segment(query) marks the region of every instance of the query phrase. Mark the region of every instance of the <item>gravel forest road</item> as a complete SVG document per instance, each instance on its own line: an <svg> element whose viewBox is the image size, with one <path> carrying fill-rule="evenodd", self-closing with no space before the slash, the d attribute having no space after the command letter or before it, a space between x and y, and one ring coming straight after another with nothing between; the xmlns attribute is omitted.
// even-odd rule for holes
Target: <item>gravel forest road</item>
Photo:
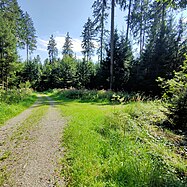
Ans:
<svg viewBox="0 0 187 187"><path fill-rule="evenodd" d="M65 126L65 119L61 116L60 112L57 107L56 108L57 103L47 96L43 95L44 96L39 96L38 101L34 105L6 123L0 130L0 176L3 176L3 181L1 186L6 187L46 187L65 186L63 178L60 174L61 167L60 166L60 160L63 156L63 149L61 145L61 140L64 124Z"/></svg>

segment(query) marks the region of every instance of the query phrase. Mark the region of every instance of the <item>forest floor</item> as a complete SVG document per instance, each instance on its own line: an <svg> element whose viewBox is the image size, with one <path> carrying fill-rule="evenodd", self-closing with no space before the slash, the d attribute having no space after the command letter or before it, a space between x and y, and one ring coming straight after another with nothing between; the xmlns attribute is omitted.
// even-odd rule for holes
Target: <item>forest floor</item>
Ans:
<svg viewBox="0 0 187 187"><path fill-rule="evenodd" d="M63 157L63 152L61 144L61 137L65 123L65 119L61 115L56 106L59 103L56 103L48 97L44 95L40 95L36 103L31 107L23 112L19 115L8 121L4 126L0 128L0 186L33 187L41 187L64 186L64 180L59 176L61 168L60 169L59 159Z"/></svg>

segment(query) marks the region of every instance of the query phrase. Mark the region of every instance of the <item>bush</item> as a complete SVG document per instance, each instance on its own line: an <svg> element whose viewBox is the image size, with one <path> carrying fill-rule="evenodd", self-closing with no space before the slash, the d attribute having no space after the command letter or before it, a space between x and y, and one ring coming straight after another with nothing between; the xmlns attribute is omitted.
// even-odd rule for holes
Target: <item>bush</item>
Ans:
<svg viewBox="0 0 187 187"><path fill-rule="evenodd" d="M3 103L11 104L18 103L23 100L27 97L32 93L32 90L28 88L22 88L20 89L11 89L6 91L4 90L0 90L0 102L5 102Z"/></svg>
<svg viewBox="0 0 187 187"><path fill-rule="evenodd" d="M165 80L161 78L158 79L159 82L161 82L161 86L164 90L163 98L167 101L168 105L167 106L169 110L168 117L171 123L175 125L176 128L184 130L186 133L187 129L187 60L185 60L183 66L181 66L181 70L177 72L174 72L174 76L173 79L169 80Z"/></svg>
<svg viewBox="0 0 187 187"><path fill-rule="evenodd" d="M123 104L131 102L138 101L148 100L148 97L146 97L142 94L138 93L131 93L131 94L124 92L118 92L116 93L112 91L100 90L82 90L72 89L64 90L57 89L53 90L54 95L56 95L56 96L68 99L75 99L83 101L99 102L98 101L102 102L102 101L106 102Z"/></svg>

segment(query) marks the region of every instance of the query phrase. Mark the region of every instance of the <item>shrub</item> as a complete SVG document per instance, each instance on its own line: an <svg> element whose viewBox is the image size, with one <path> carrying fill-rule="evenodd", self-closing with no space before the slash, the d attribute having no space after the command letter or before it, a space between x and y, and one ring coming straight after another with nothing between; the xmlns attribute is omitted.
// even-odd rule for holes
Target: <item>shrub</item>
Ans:
<svg viewBox="0 0 187 187"><path fill-rule="evenodd" d="M181 66L181 70L177 72L174 72L174 76L173 79L167 80L165 80L161 78L158 79L159 82L161 82L161 86L164 90L163 98L166 99L166 100L168 104L167 106L169 110L168 117L172 124L174 124L176 128L181 129L187 131L187 57L186 60L184 62L183 66Z"/></svg>
<svg viewBox="0 0 187 187"><path fill-rule="evenodd" d="M116 93L112 91L100 90L83 90L71 89L59 90L55 89L54 91L53 89L53 94L59 97L65 98L68 99L77 99L83 101L87 101L96 102L101 101L113 103L125 104L131 102L148 100L148 97L146 97L142 94L138 93L132 93L130 94L126 92L118 92Z"/></svg>
<svg viewBox="0 0 187 187"><path fill-rule="evenodd" d="M18 103L23 100L29 95L32 93L32 90L28 88L23 88L19 89L11 89L6 91L4 90L0 90L0 102L3 102L9 104Z"/></svg>

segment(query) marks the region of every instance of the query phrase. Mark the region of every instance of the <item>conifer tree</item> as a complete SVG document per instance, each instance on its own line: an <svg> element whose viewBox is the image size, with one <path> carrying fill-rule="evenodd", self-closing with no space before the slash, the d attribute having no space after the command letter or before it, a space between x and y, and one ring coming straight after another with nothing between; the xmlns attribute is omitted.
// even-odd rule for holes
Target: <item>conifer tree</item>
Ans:
<svg viewBox="0 0 187 187"><path fill-rule="evenodd" d="M113 90L119 91L120 90L124 90L126 89L125 86L130 77L130 73L131 65L133 60L133 56L131 48L129 43L127 42L126 41L126 37L123 35L119 35L117 31L118 30L115 30L114 37L114 60L113 79ZM101 82L101 87L107 89L111 88L110 87L110 76L111 48L111 44L109 43L106 49L107 53L107 57L106 58L102 63L100 69L100 73L99 71Z"/></svg>
<svg viewBox="0 0 187 187"><path fill-rule="evenodd" d="M67 32L67 34L65 38L65 42L63 46L63 51L62 52L63 56L69 55L67 56L73 57L73 49L72 51L73 46L72 39L69 35L69 32Z"/></svg>
<svg viewBox="0 0 187 187"><path fill-rule="evenodd" d="M0 11L0 76L1 84L3 89L5 88L7 89L8 87L10 75L11 75L14 63L15 62L17 58L16 43L16 39L14 35L12 34L11 29L12 27L10 21L4 17L2 13Z"/></svg>
<svg viewBox="0 0 187 187"><path fill-rule="evenodd" d="M94 39L94 30L92 22L90 18L89 17L83 28L82 36L83 38L81 46L82 46L83 50L82 52L84 56L85 61L87 61L87 62L91 60L91 56L92 56L94 52L94 47L95 49L93 41Z"/></svg>
<svg viewBox="0 0 187 187"><path fill-rule="evenodd" d="M114 13L115 9L115 0L112 0L111 3L111 26L110 37L111 51L110 55L111 53L110 70L110 90L114 89L113 88L113 72L114 56L114 15L115 11Z"/></svg>
<svg viewBox="0 0 187 187"><path fill-rule="evenodd" d="M99 49L98 47L98 52L100 60L99 59L100 63L101 63L103 59L103 54L105 45L104 44L104 36L105 36L107 31L105 27L109 13L108 12L109 8L108 1L106 0L95 0L92 6L93 10L93 18L94 16L93 25L94 25L96 34L99 34L99 40L98 40L100 44Z"/></svg>
<svg viewBox="0 0 187 187"><path fill-rule="evenodd" d="M56 46L57 44L56 43L53 35L51 35L49 41L47 48L49 56L49 59L51 64L54 63L55 60L58 54L58 50Z"/></svg>
<svg viewBox="0 0 187 187"><path fill-rule="evenodd" d="M36 37L36 30L35 30L33 22L31 18L27 12L25 14L24 13L22 18L23 20L24 33L23 31L23 42L26 47L27 61L28 63L29 59L29 53L32 53L36 48L36 42L37 44Z"/></svg>

